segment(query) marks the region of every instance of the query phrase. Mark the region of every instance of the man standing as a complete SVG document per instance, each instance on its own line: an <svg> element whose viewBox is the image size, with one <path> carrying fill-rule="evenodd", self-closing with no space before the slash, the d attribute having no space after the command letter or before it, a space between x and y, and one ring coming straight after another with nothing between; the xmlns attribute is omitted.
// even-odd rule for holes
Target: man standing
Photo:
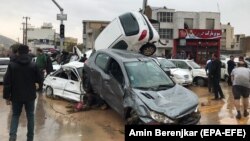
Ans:
<svg viewBox="0 0 250 141"><path fill-rule="evenodd" d="M44 75L46 71L46 67L47 63L46 55L44 54L42 49L38 48L37 51L37 56L36 63L38 67L40 73L43 78L44 78ZM37 90L38 92L42 92L43 86L43 80L40 84L39 82L39 86Z"/></svg>
<svg viewBox="0 0 250 141"><path fill-rule="evenodd" d="M238 67L234 69L233 70L231 74L232 79L233 83L233 93L235 101L235 105L237 112L236 118L239 119L241 119L240 105L240 101L241 95L243 98L243 104L244 112L243 114L246 118L249 114L247 110L249 103L248 99L250 90L250 70L247 68L245 68L245 63L242 61L241 60L238 64Z"/></svg>
<svg viewBox="0 0 250 141"><path fill-rule="evenodd" d="M9 64L7 71L5 75L3 85L4 85L3 90L3 98L6 99L6 104L9 105L12 103L12 116L10 128L9 135L10 136L9 141L16 141L16 135L18 127L19 119L22 109L23 105L25 107L28 124L27 127L28 131L27 136L27 141L33 141L34 131L34 104L36 96L36 87L35 83L40 83L42 79L42 78L37 67L35 63L31 62L31 58L28 54L29 51L28 46L24 45L19 45L17 55L15 59Z"/></svg>
<svg viewBox="0 0 250 141"><path fill-rule="evenodd" d="M234 55L233 57L231 54L230 59L227 63L228 67L227 69L229 77L228 78L228 85L231 86L232 86L231 75L232 70L234 69L236 65L234 61Z"/></svg>
<svg viewBox="0 0 250 141"><path fill-rule="evenodd" d="M218 57L217 54L213 54L212 56L213 60L211 64L211 79L212 77L213 88L215 96L213 100L217 100L225 98L224 97L224 95L221 88L219 82L220 84L221 72L221 62ZM219 96L220 94L220 98Z"/></svg>

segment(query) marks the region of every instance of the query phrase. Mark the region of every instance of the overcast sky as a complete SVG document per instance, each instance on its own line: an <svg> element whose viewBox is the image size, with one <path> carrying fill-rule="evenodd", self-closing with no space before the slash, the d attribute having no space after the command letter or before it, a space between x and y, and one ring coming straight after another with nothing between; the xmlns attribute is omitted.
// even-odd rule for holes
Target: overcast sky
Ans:
<svg viewBox="0 0 250 141"><path fill-rule="evenodd" d="M142 7L142 0L56 0L64 9L64 13L68 15L68 20L64 22L65 24L65 36L68 36L78 38L78 43L82 43L82 20L111 20L115 17L119 15L128 11L138 11L138 9ZM22 33L21 28L24 21L23 17L26 16L30 17L29 23L33 26L39 27L45 22L51 22L58 33L60 21L56 20L56 14L60 13L59 9L56 6L51 0L0 0L0 34L12 38L12 39L17 40L18 37L21 42L22 40ZM230 22L235 29L235 34L243 34L250 35L250 21L249 17L250 11L250 0L148 0L148 5L155 7L161 7L165 6L168 8L174 9L177 11L198 11L221 12L221 20L222 24Z"/></svg>

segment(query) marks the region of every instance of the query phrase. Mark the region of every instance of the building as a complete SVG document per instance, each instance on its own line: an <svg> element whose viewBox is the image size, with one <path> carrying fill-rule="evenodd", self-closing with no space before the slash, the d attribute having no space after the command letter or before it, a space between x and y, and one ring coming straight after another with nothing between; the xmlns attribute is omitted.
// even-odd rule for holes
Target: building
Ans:
<svg viewBox="0 0 250 141"><path fill-rule="evenodd" d="M110 21L102 21L88 20L84 20L82 21L83 27L83 40L84 50L88 50L93 48L94 46L94 44L95 40L104 28L108 25Z"/></svg>
<svg viewBox="0 0 250 141"><path fill-rule="evenodd" d="M166 7L155 7L147 6L145 12L149 19L157 20L159 25L158 24L159 29L158 30L160 37L161 42L168 44L166 45L157 44L157 50L156 55L159 56L166 55L164 56L170 57L172 54L172 57L176 57L177 53L184 50L187 58L188 54L193 54L194 59L205 55L207 56L200 61L204 62L205 58L206 59L210 57L210 52L218 51L220 46L219 40L221 36L220 17L220 13L214 12L197 12L179 11L175 11L175 9L170 9ZM183 34L191 35L195 36L196 34L197 38L189 36L190 37L183 37ZM208 52L206 48L210 49ZM196 52L190 52L194 50Z"/></svg>
<svg viewBox="0 0 250 141"><path fill-rule="evenodd" d="M221 45L221 50L232 50L234 47L234 27L231 26L229 22L228 24L222 24L221 27L222 32Z"/></svg>
<svg viewBox="0 0 250 141"><path fill-rule="evenodd" d="M232 49L235 50L243 50L243 48L241 48L241 42L240 42L242 37L243 39L245 36L245 34L237 34L235 35L234 36L234 40L233 45L234 45Z"/></svg>
<svg viewBox="0 0 250 141"><path fill-rule="evenodd" d="M50 48L54 48L55 44L55 37L56 33L54 28L53 30L53 27L51 23L45 23L39 28L29 27L27 33L28 46L30 47L31 51L31 52L36 53L36 49L39 48L45 49Z"/></svg>
<svg viewBox="0 0 250 141"><path fill-rule="evenodd" d="M250 36L246 36L248 37L244 37L240 38L240 49L243 51L244 55L249 56L250 56Z"/></svg>

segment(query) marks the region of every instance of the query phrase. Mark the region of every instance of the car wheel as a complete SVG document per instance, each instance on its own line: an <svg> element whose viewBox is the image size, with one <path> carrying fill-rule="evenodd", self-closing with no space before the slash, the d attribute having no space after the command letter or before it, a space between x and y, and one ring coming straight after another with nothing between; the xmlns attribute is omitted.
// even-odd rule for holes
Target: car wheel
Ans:
<svg viewBox="0 0 250 141"><path fill-rule="evenodd" d="M148 44L144 44L140 49L140 53L146 56L150 56L154 54L156 51L156 46L155 45L151 43L146 43Z"/></svg>
<svg viewBox="0 0 250 141"><path fill-rule="evenodd" d="M202 78L197 78L196 81L197 85L200 86L205 86L205 80Z"/></svg>
<svg viewBox="0 0 250 141"><path fill-rule="evenodd" d="M92 92L92 88L90 82L90 80L87 73L85 73L83 77L83 83L82 81L84 91L87 93L91 93Z"/></svg>
<svg viewBox="0 0 250 141"><path fill-rule="evenodd" d="M227 82L228 82L228 78L229 79L227 75L224 76L224 81Z"/></svg>
<svg viewBox="0 0 250 141"><path fill-rule="evenodd" d="M46 88L46 96L50 97L55 98L53 91L53 88L49 86Z"/></svg>
<svg viewBox="0 0 250 141"><path fill-rule="evenodd" d="M127 125L140 124L142 123L138 115L135 111L136 110L132 110L129 112L129 116L125 119L127 120L125 121Z"/></svg>

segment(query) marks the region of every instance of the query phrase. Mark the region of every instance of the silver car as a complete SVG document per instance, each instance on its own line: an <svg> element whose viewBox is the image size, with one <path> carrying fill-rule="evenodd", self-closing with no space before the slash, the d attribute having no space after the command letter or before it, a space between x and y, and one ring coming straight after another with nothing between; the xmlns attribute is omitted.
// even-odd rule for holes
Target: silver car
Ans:
<svg viewBox="0 0 250 141"><path fill-rule="evenodd" d="M198 96L191 91L173 82L163 70L150 58L137 53L123 50L111 49L104 49L92 53L92 54L84 66L83 83L84 88L87 93L97 93L106 103L123 117L127 124L137 124L141 123L146 124L197 124L200 118L200 114L198 111Z"/></svg>

